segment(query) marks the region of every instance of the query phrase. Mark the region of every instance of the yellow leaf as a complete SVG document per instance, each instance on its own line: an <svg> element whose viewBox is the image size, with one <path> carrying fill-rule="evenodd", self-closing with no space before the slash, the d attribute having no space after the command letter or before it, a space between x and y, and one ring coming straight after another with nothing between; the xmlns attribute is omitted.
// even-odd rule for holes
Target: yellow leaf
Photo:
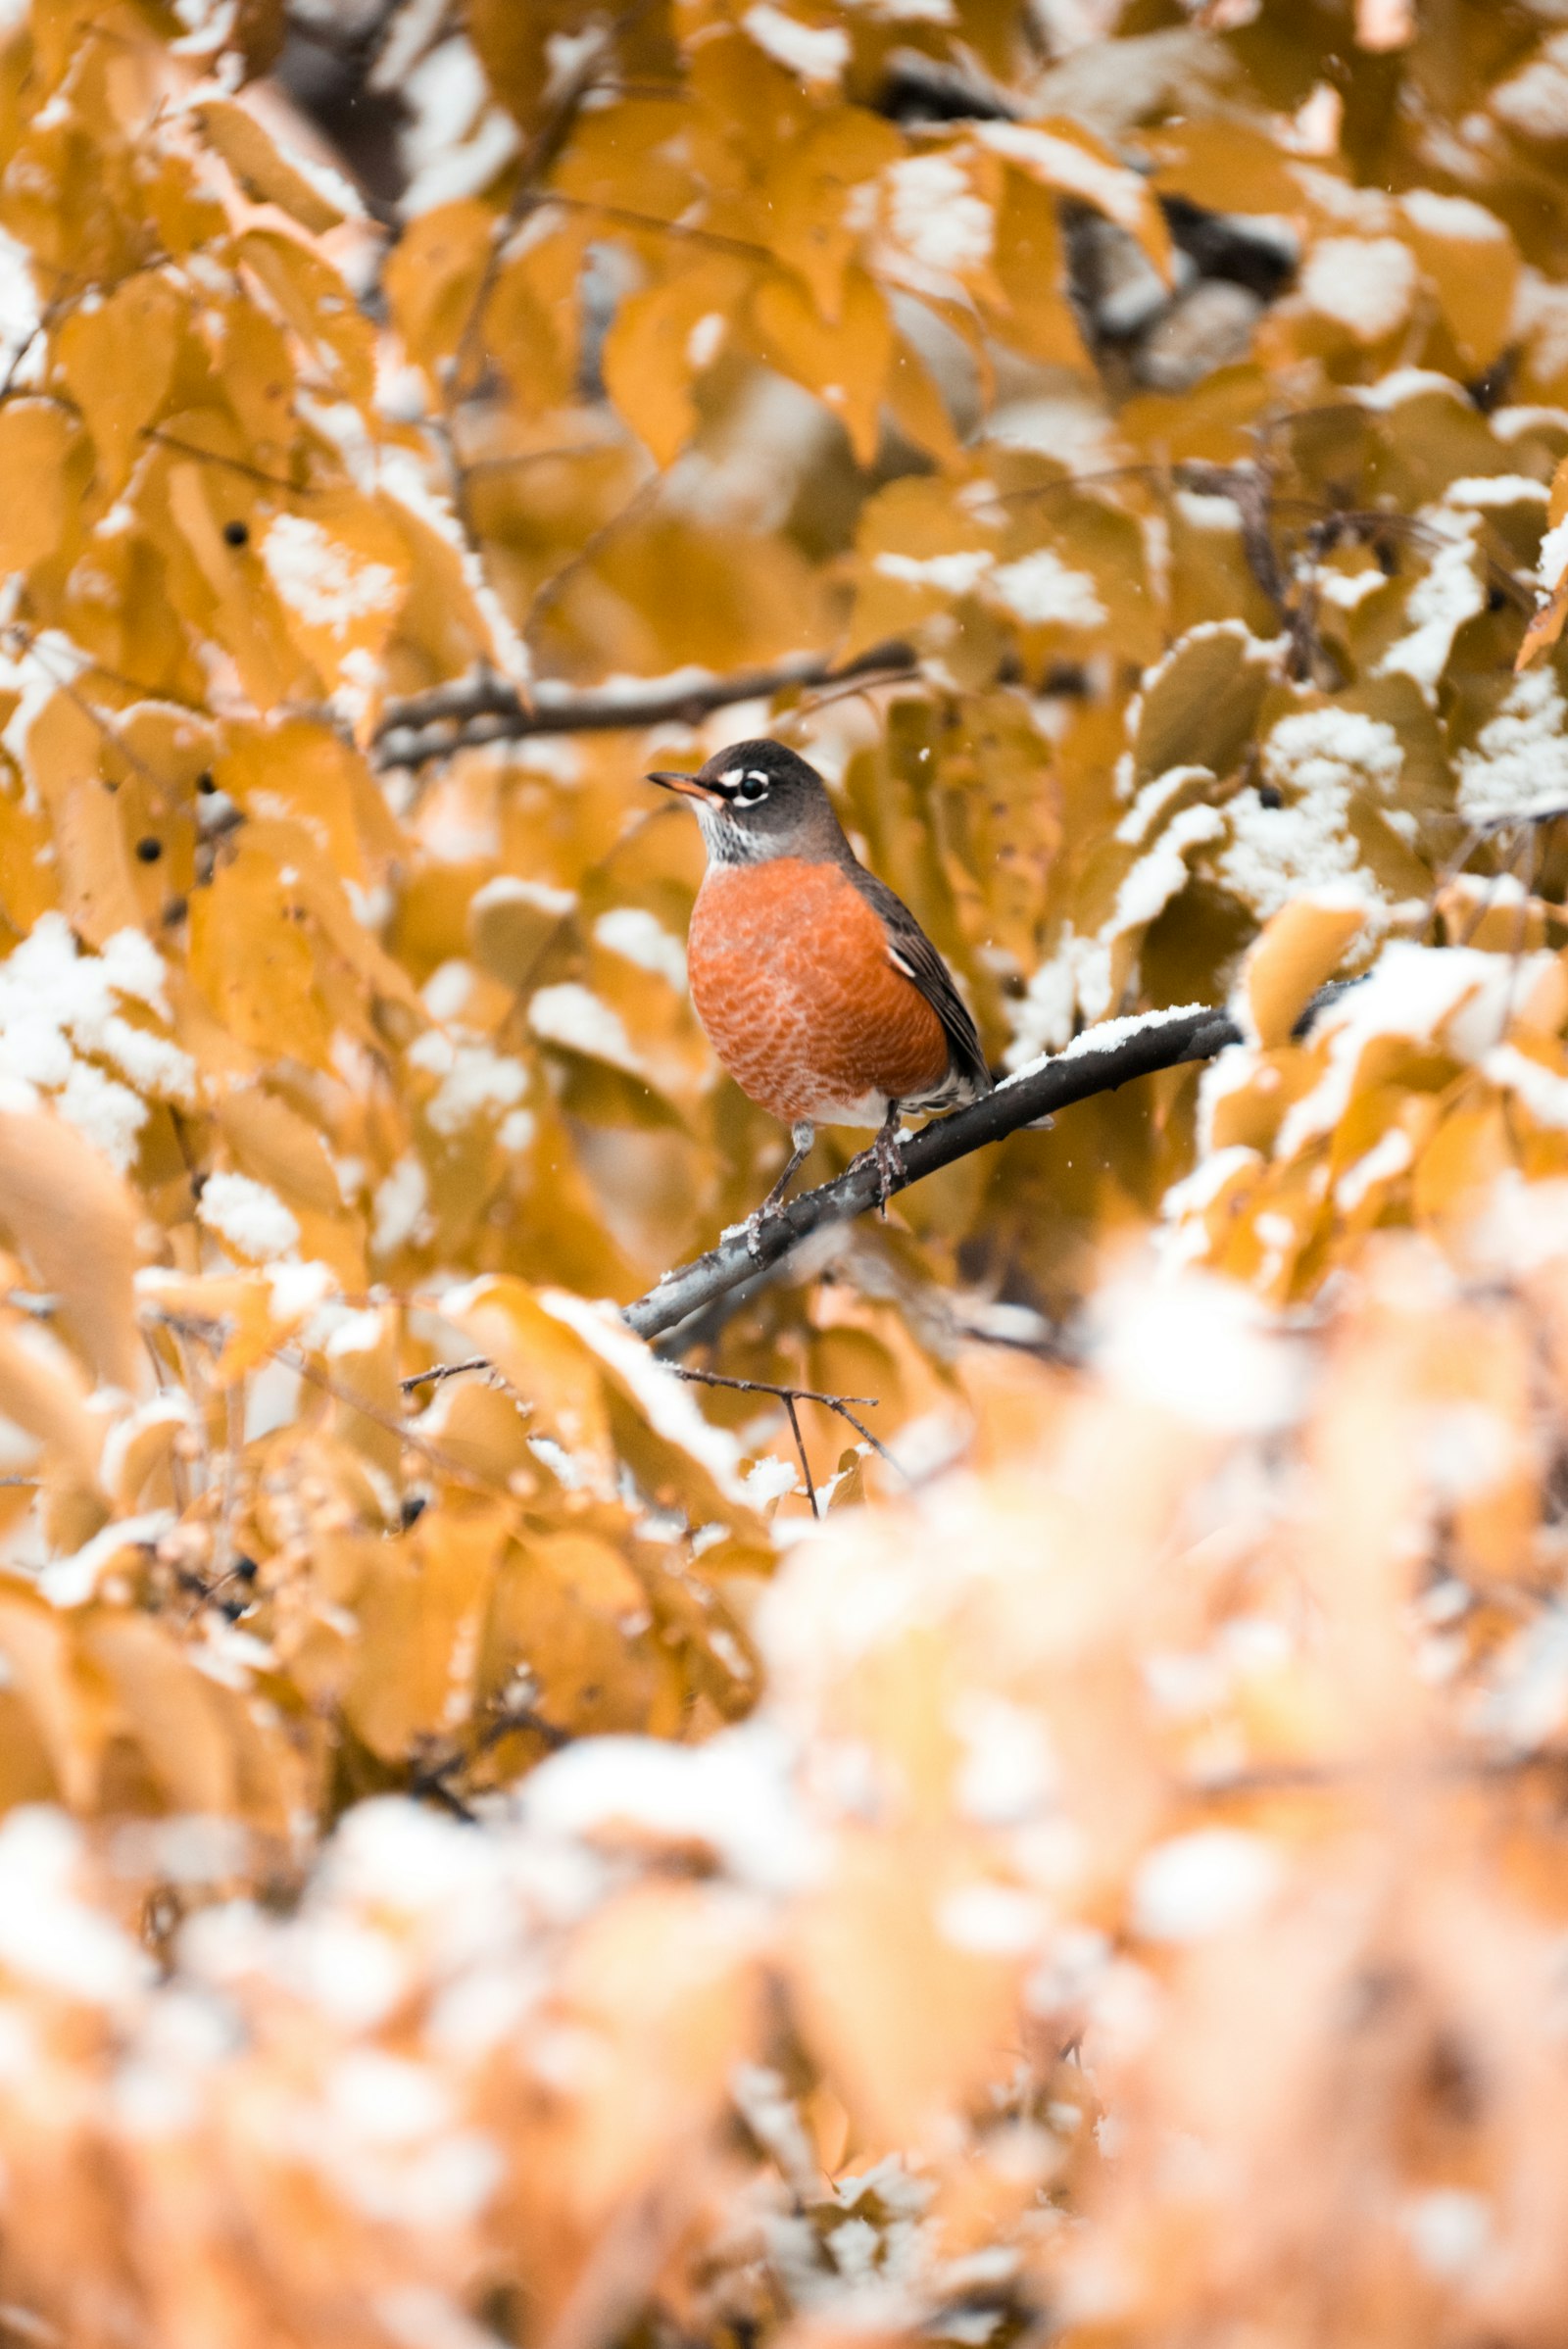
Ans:
<svg viewBox="0 0 1568 2349"><path fill-rule="evenodd" d="M975 125L977 141L1055 193L1092 206L1132 236L1167 283L1173 276L1172 243L1160 207L1147 180L1117 158L1112 149L1083 124L1065 118L1047 118L1036 123L986 122Z"/></svg>
<svg viewBox="0 0 1568 2349"><path fill-rule="evenodd" d="M440 361L453 359L477 298L491 250L495 223L495 213L475 199L468 198L435 207L408 223L386 260L382 281L392 319L412 359L433 374Z"/></svg>
<svg viewBox="0 0 1568 2349"><path fill-rule="evenodd" d="M511 1521L509 1510L484 1504L460 1508L450 1501L418 1522L412 1535L381 1543L371 1575L358 1595L360 1633L343 1708L352 1726L372 1751L388 1762L408 1759L417 1739L455 1733L468 1722L474 1698L482 1623Z"/></svg>
<svg viewBox="0 0 1568 2349"><path fill-rule="evenodd" d="M1438 306L1465 367L1479 373L1493 365L1508 342L1520 269L1519 253L1502 220L1470 199L1445 198L1418 189L1401 200L1405 234L1437 297Z"/></svg>
<svg viewBox="0 0 1568 2349"><path fill-rule="evenodd" d="M1293 1026L1316 989L1331 976L1346 949L1365 926L1365 905L1336 905L1330 897L1301 896L1291 903L1270 921L1248 954L1243 973L1250 1006L1261 1046L1271 1048L1288 1043Z"/></svg>
<svg viewBox="0 0 1568 2349"><path fill-rule="evenodd" d="M314 234L326 231L361 210L348 183L298 157L290 156L274 135L241 101L210 98L194 110L211 143L249 194L259 201L275 203Z"/></svg>
<svg viewBox="0 0 1568 2349"><path fill-rule="evenodd" d="M43 1287L59 1295L68 1325L106 1383L132 1390L142 1382L144 1359L134 1315L132 1283L137 1260L138 1208L130 1191L107 1159L63 1119L42 1112L0 1111L0 1217L37 1270Z"/></svg>
<svg viewBox="0 0 1568 2349"><path fill-rule="evenodd" d="M522 1400L534 1407L537 1429L552 1436L603 1480L613 1479L608 1413L597 1361L562 1321L545 1309L525 1283L502 1275L480 1281L460 1297L443 1300L443 1315L469 1336Z"/></svg>
<svg viewBox="0 0 1568 2349"><path fill-rule="evenodd" d="M76 1668L71 1621L18 1577L0 1575L0 1657L32 1721L54 1774L60 1796L73 1810L92 1809L97 1795L99 1762L109 1724L109 1707L101 1684Z"/></svg>
<svg viewBox="0 0 1568 2349"><path fill-rule="evenodd" d="M375 348L374 332L345 280L303 236L274 228L250 230L235 241L234 259L251 269L317 362L340 381L346 397L363 405L368 403L373 387Z"/></svg>
<svg viewBox="0 0 1568 2349"><path fill-rule="evenodd" d="M91 1607L83 1614L78 1635L82 1654L103 1672L122 1712L121 1734L128 1733L141 1751L148 1773L171 1810L221 1816L234 1811L236 1790L233 1758L222 1718L222 1693L196 1669L161 1626L134 1612L112 1607Z"/></svg>
<svg viewBox="0 0 1568 2349"><path fill-rule="evenodd" d="M619 307L604 345L603 367L607 390L629 426L639 434L661 466L670 465L691 436L698 416L690 386L722 349L749 276L741 263L720 256L708 258L684 273L627 298Z"/></svg>
<svg viewBox="0 0 1568 2349"><path fill-rule="evenodd" d="M992 277L1005 299L1004 337L1011 348L1045 366L1082 367L1088 362L1082 334L1067 295L1066 265L1055 196L1022 170L1011 166L1002 172L1002 193L997 207Z"/></svg>
<svg viewBox="0 0 1568 2349"><path fill-rule="evenodd" d="M186 304L163 275L146 270L124 281L93 309L83 305L74 311L61 329L56 346L61 369L91 435L98 454L98 486L106 492L118 491L134 462L142 429L155 419L170 387L184 328Z"/></svg>
<svg viewBox="0 0 1568 2349"><path fill-rule="evenodd" d="M84 1491L95 1490L104 1422L88 1411L89 1386L63 1349L46 1350L36 1343L36 1333L19 1319L0 1325L0 1413L32 1434L54 1458L53 1462Z"/></svg>
<svg viewBox="0 0 1568 2349"><path fill-rule="evenodd" d="M753 296L751 318L761 357L823 400L844 425L858 464L869 465L876 455L881 408L895 346L892 322L883 298L864 269L853 265L846 272L841 318L831 326L818 317L807 292L792 278L780 275L767 279Z"/></svg>
<svg viewBox="0 0 1568 2349"><path fill-rule="evenodd" d="M406 535L375 505L347 492L318 498L299 511L277 514L255 532L260 563L278 601L288 634L330 690L348 686L367 717L373 713L379 692L380 659L407 593L412 564Z"/></svg>
<svg viewBox="0 0 1568 2349"><path fill-rule="evenodd" d="M326 1277L300 1279L297 1266L278 1280L264 1272L238 1272L213 1276L186 1276L161 1268L144 1269L137 1287L145 1316L155 1328L161 1319L193 1324L203 1332L205 1353L219 1386L230 1386L266 1361L311 1316L330 1290Z"/></svg>
<svg viewBox="0 0 1568 2349"><path fill-rule="evenodd" d="M615 1549L592 1534L565 1532L533 1537L510 1549L500 1575L487 1640L486 1677L499 1685L521 1663L538 1680L540 1715L556 1727L580 1735L645 1729L655 1683L646 1639L648 1608L646 1590Z"/></svg>
<svg viewBox="0 0 1568 2349"><path fill-rule="evenodd" d="M358 882L366 877L358 831L353 774L362 762L341 738L318 722L288 717L270 727L237 724L229 729L224 747L213 760L211 770L219 786L249 815L270 818L285 816L302 827L342 875Z"/></svg>
<svg viewBox="0 0 1568 2349"><path fill-rule="evenodd" d="M189 974L211 1007L237 1041L265 1057L292 1057L322 1068L328 1064L329 1029L316 989L312 948L280 884L276 863L252 842L242 841L234 857L216 871L211 885L195 893L190 907Z"/></svg>
<svg viewBox="0 0 1568 2349"><path fill-rule="evenodd" d="M0 569L23 571L64 546L67 518L75 506L69 460L80 437L74 418L53 402L23 398L0 406L0 476L8 486L0 508Z"/></svg>
<svg viewBox="0 0 1568 2349"><path fill-rule="evenodd" d="M769 174L765 194L766 241L775 255L805 282L824 322L836 325L841 315L845 273L862 235L853 193L905 154L904 140L887 121L862 109L845 105L813 118Z"/></svg>
<svg viewBox="0 0 1568 2349"><path fill-rule="evenodd" d="M551 43L562 40L569 57L572 45L598 27L603 14L593 0L530 0L520 8L514 0L469 0L466 27L495 94L525 127L532 128L546 106L546 94L552 86Z"/></svg>
<svg viewBox="0 0 1568 2349"><path fill-rule="evenodd" d="M116 803L102 784L94 778L70 785L54 805L54 841L62 905L73 926L88 944L101 948L115 932L140 926L142 913L123 828Z"/></svg>

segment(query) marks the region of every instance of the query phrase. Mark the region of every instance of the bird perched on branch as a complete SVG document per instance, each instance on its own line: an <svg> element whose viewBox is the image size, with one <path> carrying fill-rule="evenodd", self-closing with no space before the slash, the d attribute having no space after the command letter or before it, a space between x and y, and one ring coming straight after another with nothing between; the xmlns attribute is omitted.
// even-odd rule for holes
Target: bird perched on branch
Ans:
<svg viewBox="0 0 1568 2349"><path fill-rule="evenodd" d="M719 1058L749 1097L791 1127L793 1150L778 1180L747 1224L753 1242L813 1145L818 1123L878 1127L868 1154L876 1164L882 1209L903 1170L898 1142L899 1114L958 1107L993 1089L979 1036L942 957L902 901L856 858L818 773L793 750L766 739L741 742L713 756L695 775L660 769L647 778L692 801L705 838L709 862L690 924L688 959L693 1005Z"/></svg>

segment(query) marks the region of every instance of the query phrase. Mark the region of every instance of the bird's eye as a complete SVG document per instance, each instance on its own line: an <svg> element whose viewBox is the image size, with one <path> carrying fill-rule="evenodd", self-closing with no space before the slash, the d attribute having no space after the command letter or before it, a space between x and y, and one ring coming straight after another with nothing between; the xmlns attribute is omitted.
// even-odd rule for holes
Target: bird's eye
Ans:
<svg viewBox="0 0 1568 2349"><path fill-rule="evenodd" d="M754 806L766 796L768 785L767 778L760 772L750 771L742 775L734 795L738 804L744 806Z"/></svg>

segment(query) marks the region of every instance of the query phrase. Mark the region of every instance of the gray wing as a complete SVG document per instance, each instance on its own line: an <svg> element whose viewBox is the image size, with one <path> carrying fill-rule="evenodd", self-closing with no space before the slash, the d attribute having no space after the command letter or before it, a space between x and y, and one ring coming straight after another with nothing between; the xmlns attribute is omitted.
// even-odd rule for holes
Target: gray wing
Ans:
<svg viewBox="0 0 1568 2349"><path fill-rule="evenodd" d="M892 962L919 989L938 1015L947 1038L953 1071L975 1096L991 1092L993 1084L973 1018L959 996L943 957L900 898L885 884L858 864L850 877L887 926Z"/></svg>

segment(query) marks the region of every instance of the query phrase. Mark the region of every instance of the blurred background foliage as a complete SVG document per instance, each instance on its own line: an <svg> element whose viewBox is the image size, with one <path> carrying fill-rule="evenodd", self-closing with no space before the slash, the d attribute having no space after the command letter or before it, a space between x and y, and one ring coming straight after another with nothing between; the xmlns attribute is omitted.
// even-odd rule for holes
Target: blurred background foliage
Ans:
<svg viewBox="0 0 1568 2349"><path fill-rule="evenodd" d="M75 2344L749 2349L764 2335L988 2343L1555 2341L1563 2331L1564 1575L1568 938L1568 18L1546 0L13 0L0 17L0 2330ZM999 1070L1145 1010L1230 1001L1246 1041L970 1156L678 1332L679 1384L615 1312L757 1201L784 1141L718 1072L686 997L683 944L702 849L641 777L763 731L797 743L959 975ZM1301 1038L1298 1014L1330 978L1360 977Z"/></svg>

